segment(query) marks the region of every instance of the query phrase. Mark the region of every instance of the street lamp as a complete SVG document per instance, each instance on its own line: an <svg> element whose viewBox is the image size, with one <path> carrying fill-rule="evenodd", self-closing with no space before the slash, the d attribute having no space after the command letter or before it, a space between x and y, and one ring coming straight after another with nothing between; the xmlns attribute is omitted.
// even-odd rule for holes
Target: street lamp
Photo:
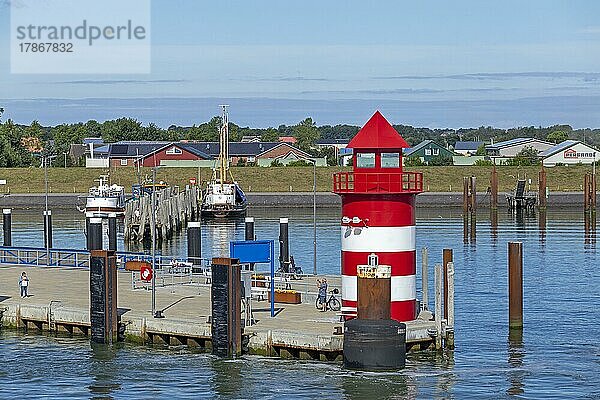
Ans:
<svg viewBox="0 0 600 400"><path fill-rule="evenodd" d="M66 170L67 166L67 152L63 152L64 158L64 167Z"/></svg>
<svg viewBox="0 0 600 400"><path fill-rule="evenodd" d="M152 314L154 318L164 318L161 311L156 311L156 172L158 167L154 166L152 169L152 173L151 214L151 246L152 268L152 277L151 284L152 300L151 298L152 306Z"/></svg>
<svg viewBox="0 0 600 400"><path fill-rule="evenodd" d="M316 219L316 159L308 159L313 165L313 275L317 275L317 242Z"/></svg>
<svg viewBox="0 0 600 400"><path fill-rule="evenodd" d="M50 227L47 219L48 217L48 184L49 186L48 179L48 162L57 156L51 156L43 153L42 157L42 161L44 169L45 187L45 215L44 213L45 225L44 229L45 231L45 244L44 242L46 253L46 262L48 266L50 261L49 248L49 231Z"/></svg>

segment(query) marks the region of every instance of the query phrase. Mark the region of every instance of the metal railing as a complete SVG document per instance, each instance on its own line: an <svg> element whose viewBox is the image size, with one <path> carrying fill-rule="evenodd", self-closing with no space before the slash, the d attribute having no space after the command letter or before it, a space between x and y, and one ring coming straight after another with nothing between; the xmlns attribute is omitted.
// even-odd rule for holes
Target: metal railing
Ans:
<svg viewBox="0 0 600 400"><path fill-rule="evenodd" d="M423 176L421 172L408 172L396 173L376 172L370 173L358 172L338 172L333 175L333 191L336 193L419 193L423 191Z"/></svg>

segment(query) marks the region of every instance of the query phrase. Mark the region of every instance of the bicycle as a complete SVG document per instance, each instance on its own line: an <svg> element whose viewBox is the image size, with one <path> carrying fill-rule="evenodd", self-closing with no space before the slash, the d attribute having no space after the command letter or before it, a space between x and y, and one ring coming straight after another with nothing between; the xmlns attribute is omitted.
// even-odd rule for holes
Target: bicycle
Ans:
<svg viewBox="0 0 600 400"><path fill-rule="evenodd" d="M334 295L339 294L339 290L336 288L330 291L329 290L330 296L326 301L325 303L326 305L326 309L329 309L333 311L340 311L341 309L341 304L339 300ZM315 303L315 307L318 309L322 309L322 304L318 295Z"/></svg>

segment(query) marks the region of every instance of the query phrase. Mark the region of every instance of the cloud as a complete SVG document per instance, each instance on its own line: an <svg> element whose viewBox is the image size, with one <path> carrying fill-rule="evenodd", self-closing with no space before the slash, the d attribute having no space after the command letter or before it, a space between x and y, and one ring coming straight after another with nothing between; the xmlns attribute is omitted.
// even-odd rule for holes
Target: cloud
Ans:
<svg viewBox="0 0 600 400"><path fill-rule="evenodd" d="M75 80L67 81L45 82L42 83L49 84L53 84L60 85L64 84L71 85L102 85L125 84L149 84L172 83L183 83L190 82L189 80L179 79L158 79L154 80ZM40 84L43 82L37 82L34 84Z"/></svg>
<svg viewBox="0 0 600 400"><path fill-rule="evenodd" d="M587 34L600 34L600 26L588 26L578 31L578 33Z"/></svg>
<svg viewBox="0 0 600 400"><path fill-rule="evenodd" d="M506 80L518 78L537 78L560 79L565 79L569 78L580 79L584 81L593 81L600 80L600 73L592 72L537 72L532 72L491 73L475 73L444 75L423 75L419 76L415 75L385 76L372 77L377 80L477 80L481 81L488 80Z"/></svg>

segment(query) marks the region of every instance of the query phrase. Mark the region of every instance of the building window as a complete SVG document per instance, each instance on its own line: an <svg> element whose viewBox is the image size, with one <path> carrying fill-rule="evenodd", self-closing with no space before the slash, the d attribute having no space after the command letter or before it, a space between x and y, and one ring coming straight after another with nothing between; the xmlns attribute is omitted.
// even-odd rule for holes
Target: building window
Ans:
<svg viewBox="0 0 600 400"><path fill-rule="evenodd" d="M178 148L174 146L166 151L166 154L169 155L177 155L182 154L182 151Z"/></svg>
<svg viewBox="0 0 600 400"><path fill-rule="evenodd" d="M382 153L381 156L381 168L399 168L400 158L400 157L399 153Z"/></svg>
<svg viewBox="0 0 600 400"><path fill-rule="evenodd" d="M438 156L440 152L438 148L434 148L433 150L432 148L432 153L434 156Z"/></svg>
<svg viewBox="0 0 600 400"><path fill-rule="evenodd" d="M126 159L121 159L120 161L120 165L123 166L127 166L128 164L128 160Z"/></svg>
<svg viewBox="0 0 600 400"><path fill-rule="evenodd" d="M357 153L357 168L374 168L375 166L375 154L373 153Z"/></svg>
<svg viewBox="0 0 600 400"><path fill-rule="evenodd" d="M425 156L431 156L432 154L432 149L427 149L423 150L425 151Z"/></svg>

